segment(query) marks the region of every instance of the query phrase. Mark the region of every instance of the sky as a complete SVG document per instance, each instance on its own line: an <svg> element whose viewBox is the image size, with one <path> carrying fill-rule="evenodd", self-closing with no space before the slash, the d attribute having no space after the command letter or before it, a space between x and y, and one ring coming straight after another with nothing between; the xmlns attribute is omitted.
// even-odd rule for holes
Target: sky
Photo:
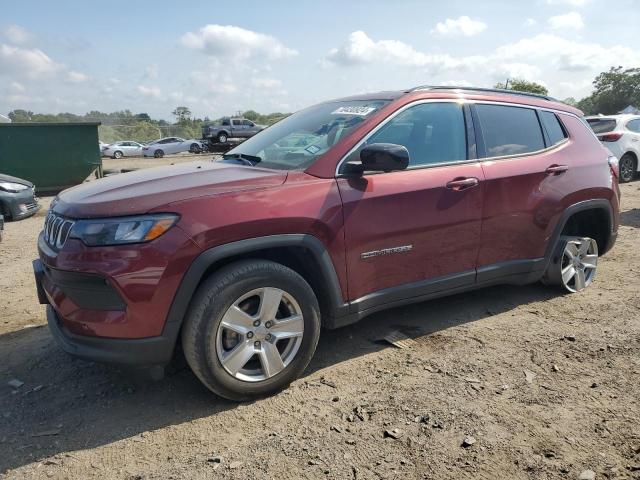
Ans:
<svg viewBox="0 0 640 480"><path fill-rule="evenodd" d="M555 98L582 98L590 93L594 76L612 66L640 67L640 0L539 0L431 1L377 0L269 1L240 0L214 1L111 0L107 2L64 0L0 0L0 114L19 108L44 113L130 110L169 120L175 106L188 106L196 117L216 118L249 109L263 113L292 111L328 99L367 92L408 88L423 84L490 86L507 78L519 77L544 84Z"/></svg>

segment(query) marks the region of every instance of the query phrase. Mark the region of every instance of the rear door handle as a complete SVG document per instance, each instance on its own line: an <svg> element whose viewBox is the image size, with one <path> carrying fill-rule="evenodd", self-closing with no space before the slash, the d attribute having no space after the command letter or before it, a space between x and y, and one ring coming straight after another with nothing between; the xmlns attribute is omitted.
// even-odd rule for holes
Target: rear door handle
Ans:
<svg viewBox="0 0 640 480"><path fill-rule="evenodd" d="M570 168L566 165L552 165L546 168L545 172L548 174L560 174L565 172Z"/></svg>
<svg viewBox="0 0 640 480"><path fill-rule="evenodd" d="M472 177L467 177L465 178L458 178L448 182L446 185L447 188L456 191L458 191L477 186L479 182L478 178Z"/></svg>

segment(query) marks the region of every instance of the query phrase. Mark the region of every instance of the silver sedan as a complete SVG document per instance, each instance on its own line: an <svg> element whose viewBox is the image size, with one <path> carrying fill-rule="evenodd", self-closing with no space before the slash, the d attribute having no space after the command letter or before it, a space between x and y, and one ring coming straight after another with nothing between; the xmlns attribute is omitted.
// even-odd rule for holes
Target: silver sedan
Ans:
<svg viewBox="0 0 640 480"><path fill-rule="evenodd" d="M205 150L201 141L193 139L186 140L179 137L166 137L168 138L159 139L144 146L143 153L145 157L152 157L160 158L167 154L172 154L184 152L199 153Z"/></svg>
<svg viewBox="0 0 640 480"><path fill-rule="evenodd" d="M103 147L102 152L102 156L106 156L117 159L127 156L141 156L142 154L143 145L137 142L133 141L119 141Z"/></svg>

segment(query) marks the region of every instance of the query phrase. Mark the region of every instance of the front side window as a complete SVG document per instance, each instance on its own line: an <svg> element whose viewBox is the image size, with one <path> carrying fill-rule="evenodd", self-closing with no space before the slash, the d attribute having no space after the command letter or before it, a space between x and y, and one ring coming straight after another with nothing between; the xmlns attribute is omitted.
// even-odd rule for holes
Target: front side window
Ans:
<svg viewBox="0 0 640 480"><path fill-rule="evenodd" d="M239 157L249 158L260 167L285 170L302 169L306 168L359 125L387 104L389 100L376 100L348 100L319 104L293 114L265 129L242 143L224 155L224 161L233 161Z"/></svg>
<svg viewBox="0 0 640 480"><path fill-rule="evenodd" d="M467 159L467 153L466 132L462 105L455 103L426 103L413 106L397 115L369 138L365 145L376 143L391 143L405 146L409 152L410 157L409 166L420 166L463 161Z"/></svg>
<svg viewBox="0 0 640 480"><path fill-rule="evenodd" d="M240 126L242 125L242 121L238 120L232 120L233 127L234 126Z"/></svg>
<svg viewBox="0 0 640 480"><path fill-rule="evenodd" d="M476 108L483 136L486 152L486 157L494 157L523 154L538 151L545 148L543 134L535 110L529 108L498 105L478 104Z"/></svg>
<svg viewBox="0 0 640 480"><path fill-rule="evenodd" d="M556 115L552 112L546 111L539 111L540 118L548 137L550 142L550 147L558 144L565 140L566 134L559 120Z"/></svg>
<svg viewBox="0 0 640 480"><path fill-rule="evenodd" d="M228 119L224 119L222 122L222 126L230 126L230 121Z"/></svg>

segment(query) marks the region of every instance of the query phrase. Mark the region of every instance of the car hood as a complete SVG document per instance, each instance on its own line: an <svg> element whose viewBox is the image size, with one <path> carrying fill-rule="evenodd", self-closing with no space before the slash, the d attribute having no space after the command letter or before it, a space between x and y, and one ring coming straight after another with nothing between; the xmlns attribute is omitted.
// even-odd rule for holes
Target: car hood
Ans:
<svg viewBox="0 0 640 480"><path fill-rule="evenodd" d="M10 175L0 174L0 182L8 182L17 183L31 187L34 187L33 183L30 182L26 180L11 176Z"/></svg>
<svg viewBox="0 0 640 480"><path fill-rule="evenodd" d="M217 162L194 162L171 166L159 167L110 176L96 181L91 181L64 191L57 198L53 208L57 213L74 218L93 218L141 214L174 202L199 197L238 191L264 188L282 184L286 178L286 172Z"/></svg>

